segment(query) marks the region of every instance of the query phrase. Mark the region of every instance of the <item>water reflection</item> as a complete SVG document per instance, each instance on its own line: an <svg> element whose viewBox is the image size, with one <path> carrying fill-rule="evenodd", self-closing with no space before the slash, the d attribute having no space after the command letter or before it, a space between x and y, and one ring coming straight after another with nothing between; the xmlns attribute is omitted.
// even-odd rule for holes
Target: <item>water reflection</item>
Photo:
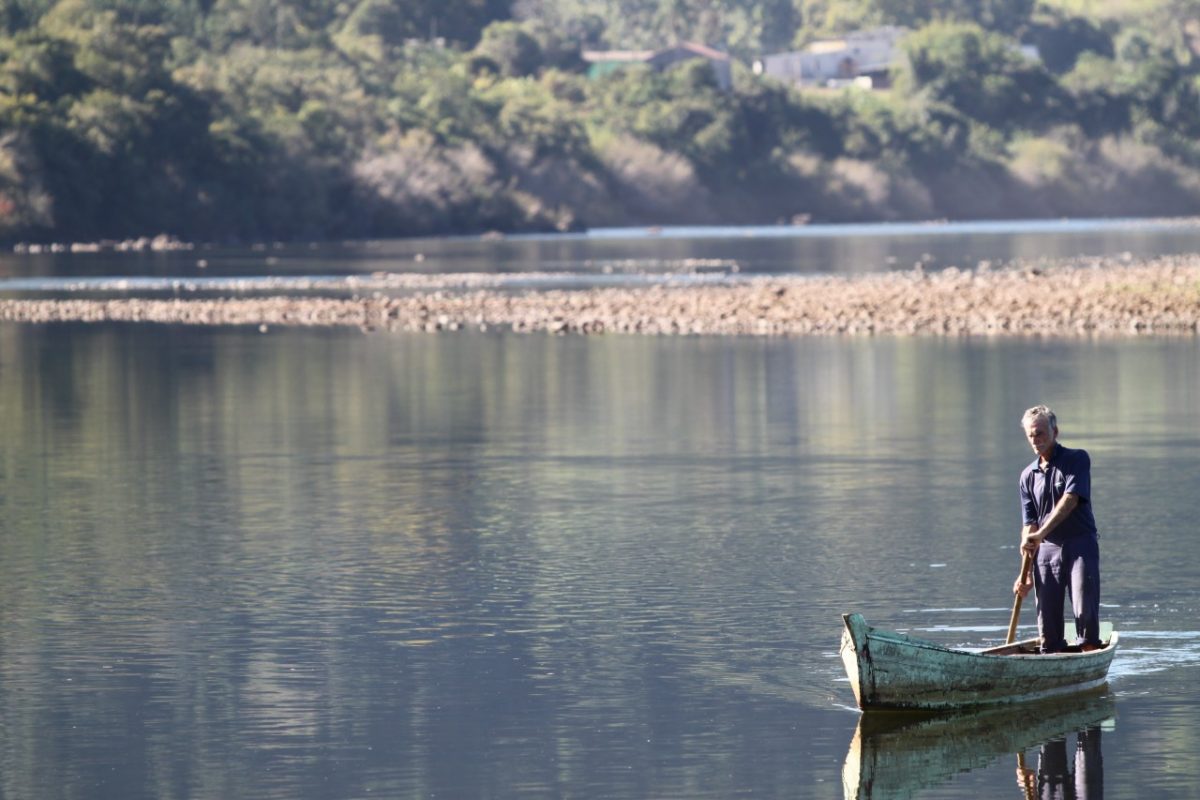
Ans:
<svg viewBox="0 0 1200 800"><path fill-rule="evenodd" d="M757 340L391 335L107 325L0 327L0 798L688 797L839 797L854 700L836 655L838 612L856 607L886 627L940 626L973 643L1002 631L1011 582L1015 475L1029 458L1013 414L1047 396L1071 422L1069 437L1092 451L1105 544L1121 566L1105 575L1111 618L1129 641L1113 669L1122 705L1122 730L1106 741L1109 796L1187 797L1200 768L1193 715L1197 650L1194 546L1195 463L1200 454L1200 341ZM987 751L996 769L971 772L984 797L1015 795L1014 743ZM1030 749L1055 738L1066 726L1024 739Z"/></svg>
<svg viewBox="0 0 1200 800"><path fill-rule="evenodd" d="M1023 704L948 715L920 716L883 712L862 714L849 748L842 774L845 800L881 800L912 797L922 791L942 784L965 772L977 770L1016 756L1016 797L1079 800L1100 800L1103 795L1103 765L1101 751L1101 728L1115 717L1115 702L1106 688L1098 692L1033 705ZM1032 748L1038 748L1032 764L1025 755ZM1072 738L1075 745L1073 752L1067 746Z"/></svg>
<svg viewBox="0 0 1200 800"><path fill-rule="evenodd" d="M1103 796L1103 765L1101 747L1102 725L1094 724L1076 733L1073 755L1068 757L1068 738L1064 736L1052 739L1042 744L1036 770L1027 766L1023 753L1019 754L1017 773L1018 784L1027 798L1074 800L1101 800Z"/></svg>

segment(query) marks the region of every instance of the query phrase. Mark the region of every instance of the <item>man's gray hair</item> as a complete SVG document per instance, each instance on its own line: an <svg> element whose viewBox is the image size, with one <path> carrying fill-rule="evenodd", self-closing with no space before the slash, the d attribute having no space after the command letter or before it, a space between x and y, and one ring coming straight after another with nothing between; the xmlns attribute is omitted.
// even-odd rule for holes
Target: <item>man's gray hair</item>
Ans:
<svg viewBox="0 0 1200 800"><path fill-rule="evenodd" d="M1057 428L1057 420L1054 411L1046 405L1042 404L1030 408L1024 412L1021 421L1022 427L1026 427L1031 422L1037 419L1045 419L1051 429Z"/></svg>

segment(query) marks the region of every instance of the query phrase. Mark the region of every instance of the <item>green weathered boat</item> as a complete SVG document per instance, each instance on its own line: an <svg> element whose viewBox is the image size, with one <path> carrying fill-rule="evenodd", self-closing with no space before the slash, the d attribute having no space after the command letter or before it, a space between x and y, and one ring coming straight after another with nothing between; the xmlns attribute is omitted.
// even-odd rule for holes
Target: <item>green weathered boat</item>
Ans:
<svg viewBox="0 0 1200 800"><path fill-rule="evenodd" d="M860 709L936 710L1026 701L1087 690L1104 685L1120 637L1107 624L1102 626L1102 649L1038 655L1036 638L982 650L954 649L895 632L871 628L860 614L845 614L840 653Z"/></svg>

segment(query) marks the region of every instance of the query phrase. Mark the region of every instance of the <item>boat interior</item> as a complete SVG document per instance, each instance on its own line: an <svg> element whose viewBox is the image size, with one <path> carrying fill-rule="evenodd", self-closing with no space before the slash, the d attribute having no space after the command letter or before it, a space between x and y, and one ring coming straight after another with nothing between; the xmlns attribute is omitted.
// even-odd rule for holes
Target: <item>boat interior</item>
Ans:
<svg viewBox="0 0 1200 800"><path fill-rule="evenodd" d="M1041 654L1040 640L1035 638L985 649L979 652L988 655L1020 655L1024 656ZM1100 637L1105 649L1111 644L1113 629L1112 622L1102 622L1100 628ZM1054 654L1092 652L1083 650L1082 644L1068 645L1064 650L1060 651Z"/></svg>

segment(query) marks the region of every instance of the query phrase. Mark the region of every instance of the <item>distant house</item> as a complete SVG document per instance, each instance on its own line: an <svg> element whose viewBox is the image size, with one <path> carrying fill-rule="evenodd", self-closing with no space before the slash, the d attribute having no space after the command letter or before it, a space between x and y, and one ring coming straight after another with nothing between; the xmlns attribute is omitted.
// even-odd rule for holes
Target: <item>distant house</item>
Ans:
<svg viewBox="0 0 1200 800"><path fill-rule="evenodd" d="M899 55L899 41L909 30L894 25L850 33L840 39L811 42L804 50L769 55L754 64L755 73L767 75L781 81L803 86L820 86L857 84L872 88L879 88L888 85L890 70Z"/></svg>
<svg viewBox="0 0 1200 800"><path fill-rule="evenodd" d="M701 44L686 42L657 50L633 51L583 51L582 59L589 64L588 75L594 77L604 75L632 64L646 64L658 70L664 70L675 64L692 59L705 59L710 63L718 86L726 92L732 87L731 63L728 55Z"/></svg>

